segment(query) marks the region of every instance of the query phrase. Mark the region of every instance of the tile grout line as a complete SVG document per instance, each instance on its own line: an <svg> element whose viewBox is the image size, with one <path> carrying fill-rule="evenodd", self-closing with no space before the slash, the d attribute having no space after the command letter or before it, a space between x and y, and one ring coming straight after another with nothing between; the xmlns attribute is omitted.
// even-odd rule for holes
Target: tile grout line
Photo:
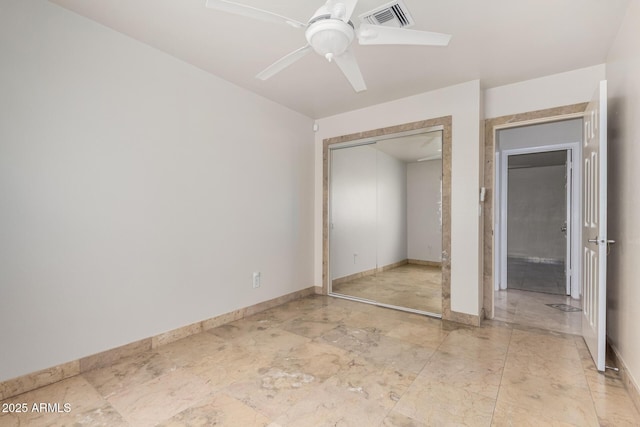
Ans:
<svg viewBox="0 0 640 427"><path fill-rule="evenodd" d="M495 417L497 405L500 394L502 388L505 372L506 363L509 356L509 353L511 349L511 342L513 338L513 333L514 329L513 326L509 326L510 332L509 338L509 342L507 346L507 350L505 356L502 368L502 373L500 378L500 382L497 393L491 418L491 423L492 425Z"/></svg>
<svg viewBox="0 0 640 427"><path fill-rule="evenodd" d="M414 384L417 380L420 375L438 351L450 333L449 330L446 335L440 342L433 352L426 361L424 365L421 369L416 375L416 376L407 387L402 394L395 403L389 410L386 415L387 416L393 411L394 411L401 399ZM382 422L384 422L384 418L383 420Z"/></svg>

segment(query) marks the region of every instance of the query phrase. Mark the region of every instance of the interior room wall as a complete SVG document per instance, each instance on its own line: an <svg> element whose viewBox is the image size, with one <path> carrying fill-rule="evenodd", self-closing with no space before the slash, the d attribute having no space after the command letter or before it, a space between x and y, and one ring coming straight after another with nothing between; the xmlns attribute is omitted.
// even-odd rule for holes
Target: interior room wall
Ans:
<svg viewBox="0 0 640 427"><path fill-rule="evenodd" d="M322 141L327 138L382 128L439 117L452 116L452 216L451 255L451 309L456 312L474 315L480 315L480 245L481 219L478 215L479 206L480 146L479 142L481 101L480 82L477 80L461 84L317 120L318 128L315 139L316 143L315 154L316 161L315 192L316 214L315 221L315 282L317 286L322 286L322 220L323 168Z"/></svg>
<svg viewBox="0 0 640 427"><path fill-rule="evenodd" d="M604 63L597 65L543 77L492 88L485 89L484 96L485 118L492 118L515 114L528 112L587 102L600 81L606 78Z"/></svg>
<svg viewBox="0 0 640 427"><path fill-rule="evenodd" d="M575 119L510 128L498 130L496 140L497 149L501 151L509 149L515 149L558 145L578 142L582 141L582 126L583 121L581 118Z"/></svg>
<svg viewBox="0 0 640 427"><path fill-rule="evenodd" d="M640 109L640 1L631 1L625 18L607 59L608 100L609 106L608 123L609 127L608 190L608 228L609 238L618 241L608 256L607 329L608 338L623 360L636 386L640 385L640 340L638 336L640 289L637 282L640 275L640 264L637 257L640 252L640 203L638 194L640 151Z"/></svg>
<svg viewBox="0 0 640 427"><path fill-rule="evenodd" d="M48 2L39 0L3 0L0 9L0 226L0 322L3 326L0 381L69 361L312 286L313 282L313 143L312 120ZM262 288L252 289L252 271L262 271Z"/></svg>
<svg viewBox="0 0 640 427"><path fill-rule="evenodd" d="M331 157L331 276L335 279L393 264L407 259L407 209L406 168L405 163L386 154L369 145L331 150Z"/></svg>
<svg viewBox="0 0 640 427"><path fill-rule="evenodd" d="M377 255L377 151L369 146L356 146L331 151L331 222L330 226L331 252L331 275L334 279L344 277L358 272L370 270L376 267Z"/></svg>
<svg viewBox="0 0 640 427"><path fill-rule="evenodd" d="M508 202L507 257L525 258L534 261L563 263L566 256L566 237L560 230L566 219L566 187L565 166L546 166L509 169L508 188Z"/></svg>
<svg viewBox="0 0 640 427"><path fill-rule="evenodd" d="M407 200L408 258L414 260L441 262L442 258L442 224L441 219L442 163L441 159L410 163L407 166Z"/></svg>
<svg viewBox="0 0 640 427"><path fill-rule="evenodd" d="M388 266L407 259L407 183L406 178L407 174L406 163L378 150L377 157L378 164L377 219L377 250L378 256L377 267Z"/></svg>

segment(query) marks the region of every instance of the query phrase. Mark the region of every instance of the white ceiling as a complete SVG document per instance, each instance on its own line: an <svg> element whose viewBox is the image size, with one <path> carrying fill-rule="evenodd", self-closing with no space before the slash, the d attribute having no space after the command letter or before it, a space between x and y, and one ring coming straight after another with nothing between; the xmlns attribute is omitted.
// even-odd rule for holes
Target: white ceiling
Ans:
<svg viewBox="0 0 640 427"><path fill-rule="evenodd" d="M483 87L492 87L603 63L630 0L404 0L417 23L412 29L450 33L453 37L449 47L387 46L352 46L369 90L356 94L338 68L318 55L309 55L269 80L261 82L253 76L281 57L306 43L303 31L283 25L272 24L205 8L205 0L49 0L165 52L231 82L313 118L324 117L480 78ZM305 22L325 0L235 0ZM360 0L353 19L357 27L357 16L388 2L388 0Z"/></svg>
<svg viewBox="0 0 640 427"><path fill-rule="evenodd" d="M419 134L395 137L382 139L377 141L374 147L390 156L407 163L429 160L436 160L442 158L442 131L438 130Z"/></svg>

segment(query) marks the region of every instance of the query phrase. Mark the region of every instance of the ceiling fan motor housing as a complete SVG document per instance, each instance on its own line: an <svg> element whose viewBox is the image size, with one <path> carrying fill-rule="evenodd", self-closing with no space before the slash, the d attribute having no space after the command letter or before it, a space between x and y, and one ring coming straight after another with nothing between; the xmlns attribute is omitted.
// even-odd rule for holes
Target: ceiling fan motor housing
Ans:
<svg viewBox="0 0 640 427"><path fill-rule="evenodd" d="M328 18L329 19L318 20L310 24L305 33L306 39L316 52L331 61L333 57L342 55L348 48L355 36L355 32L351 23L346 23L341 20Z"/></svg>

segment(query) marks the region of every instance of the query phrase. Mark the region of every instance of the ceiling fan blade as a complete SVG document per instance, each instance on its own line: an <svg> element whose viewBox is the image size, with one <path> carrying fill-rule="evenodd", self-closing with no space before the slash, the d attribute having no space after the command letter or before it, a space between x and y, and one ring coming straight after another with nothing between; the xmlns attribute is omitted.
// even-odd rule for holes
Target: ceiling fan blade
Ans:
<svg viewBox="0 0 640 427"><path fill-rule="evenodd" d="M312 49L311 45L307 45L290 53L268 67L257 75L255 77L261 80L266 80L279 72L283 70L309 53Z"/></svg>
<svg viewBox="0 0 640 427"><path fill-rule="evenodd" d="M330 14L332 19L339 19L347 23L348 23L353 13L358 2L358 0L327 0L324 6L320 10L324 11Z"/></svg>
<svg viewBox="0 0 640 427"><path fill-rule="evenodd" d="M206 7L209 8L224 11L230 13L268 22L280 24L287 24L296 28L305 28L306 24L290 18L286 17L267 11L249 6L225 0L206 0Z"/></svg>
<svg viewBox="0 0 640 427"><path fill-rule="evenodd" d="M451 38L451 35L433 32L421 31L367 24L362 24L359 28L357 34L360 45L416 45L439 46L447 46Z"/></svg>
<svg viewBox="0 0 640 427"><path fill-rule="evenodd" d="M362 75L356 59L351 50L348 50L341 55L333 58L336 63L348 80L356 92L360 92L367 89Z"/></svg>
<svg viewBox="0 0 640 427"><path fill-rule="evenodd" d="M348 23L357 5L358 1L359 0L345 0L346 11L345 18L342 18L344 22Z"/></svg>

